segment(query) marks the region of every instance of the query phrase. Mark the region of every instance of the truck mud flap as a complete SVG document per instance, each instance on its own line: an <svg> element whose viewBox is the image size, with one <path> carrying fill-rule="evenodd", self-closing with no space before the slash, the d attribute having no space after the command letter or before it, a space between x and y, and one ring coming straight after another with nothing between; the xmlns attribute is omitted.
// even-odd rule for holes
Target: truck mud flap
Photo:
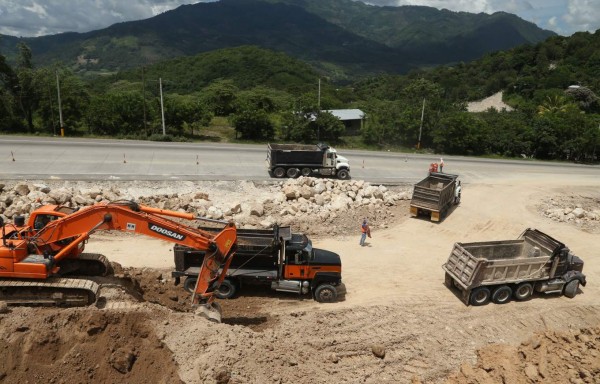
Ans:
<svg viewBox="0 0 600 384"><path fill-rule="evenodd" d="M467 306L469 305L471 289L465 289L459 288L458 284L454 284L454 279L449 273L445 273L444 285Z"/></svg>

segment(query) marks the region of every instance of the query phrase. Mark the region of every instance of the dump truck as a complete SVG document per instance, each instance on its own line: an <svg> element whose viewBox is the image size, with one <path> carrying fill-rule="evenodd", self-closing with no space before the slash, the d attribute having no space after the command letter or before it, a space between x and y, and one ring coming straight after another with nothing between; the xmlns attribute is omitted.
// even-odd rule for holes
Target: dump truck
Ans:
<svg viewBox="0 0 600 384"><path fill-rule="evenodd" d="M276 227L269 229L237 229L237 249L228 270L227 275L215 292L216 297L222 299L232 298L243 290L245 286L256 285L267 286L276 291L304 294L311 293L313 298L320 302L333 302L345 295L346 289L341 280L341 257L333 252L312 247L312 242L306 235L292 232L290 226ZM203 262L205 251L197 250L177 244L174 248L175 269L172 273L176 285L180 284L181 278L185 278L183 288L189 291L194 288L199 269ZM205 231L210 231L210 228L201 228Z"/></svg>
<svg viewBox="0 0 600 384"><path fill-rule="evenodd" d="M461 184L456 175L438 172L432 172L425 178L414 185L413 193L410 205L410 212L411 216L416 217L420 215L428 215L432 221L439 222L442 217L449 209L454 204L459 204L461 196Z"/></svg>
<svg viewBox="0 0 600 384"><path fill-rule="evenodd" d="M350 168L348 160L345 157L338 155L335 149L325 144L320 143L316 145L288 144L272 144L268 144L267 158L266 160L269 174L277 178L282 178L286 176L290 178L294 178L300 176L332 176L344 180L350 178Z"/></svg>
<svg viewBox="0 0 600 384"><path fill-rule="evenodd" d="M442 266L445 273L445 284L448 288L457 290L463 302L468 305L480 306L492 301L498 304L508 303L513 297L519 301L528 300L534 292L545 293L560 293L572 299L578 292L580 285L586 286L586 277L582 272L584 263L580 258L573 254L565 244L536 229L528 228L515 240L510 240L464 243L455 243L447 262Z"/></svg>

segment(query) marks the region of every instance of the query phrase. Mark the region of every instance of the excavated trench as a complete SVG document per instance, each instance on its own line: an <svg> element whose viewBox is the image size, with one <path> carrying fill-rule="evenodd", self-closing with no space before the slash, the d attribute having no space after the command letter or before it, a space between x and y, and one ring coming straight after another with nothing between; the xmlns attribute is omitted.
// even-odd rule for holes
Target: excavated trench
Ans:
<svg viewBox="0 0 600 384"><path fill-rule="evenodd" d="M115 275L95 278L102 286L99 299L95 306L62 309L49 307L44 308L12 307L8 312L0 315L0 348L4 356L0 361L0 382L42 382L55 383L112 382L146 383L150 376L155 383L182 383L178 373L179 369L172 352L163 342L165 335L157 335L152 321L156 321L156 314L145 303L158 304L168 311L191 312L190 295L181 286L175 286L168 273L150 269L123 268L114 262ZM273 327L279 320L261 309L275 299L268 292L257 288L249 291L247 296L229 300L221 300L224 324L243 326L257 332Z"/></svg>

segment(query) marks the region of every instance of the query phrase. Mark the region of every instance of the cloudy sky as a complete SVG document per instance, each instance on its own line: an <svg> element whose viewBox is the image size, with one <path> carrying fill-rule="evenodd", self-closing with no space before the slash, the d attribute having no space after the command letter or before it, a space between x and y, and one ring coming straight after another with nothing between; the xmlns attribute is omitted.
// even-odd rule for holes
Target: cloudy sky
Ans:
<svg viewBox="0 0 600 384"><path fill-rule="evenodd" d="M39 36L69 31L84 32L104 28L115 23L148 18L183 4L193 4L201 1L179 0L0 0L0 33L15 36ZM569 35L578 31L594 31L600 28L600 0L364 0L364 2L376 5L423 5L457 11L493 13L500 10L516 14L524 19L533 22L542 28L552 30L562 35Z"/></svg>

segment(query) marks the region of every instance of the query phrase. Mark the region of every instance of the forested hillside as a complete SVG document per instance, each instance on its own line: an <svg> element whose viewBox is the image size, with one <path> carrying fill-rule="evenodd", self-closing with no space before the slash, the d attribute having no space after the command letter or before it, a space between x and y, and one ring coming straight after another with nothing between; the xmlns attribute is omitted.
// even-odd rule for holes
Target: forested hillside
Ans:
<svg viewBox="0 0 600 384"><path fill-rule="evenodd" d="M458 61L469 61L480 57L486 53L508 49L524 44L535 44L557 34L553 32L541 29L534 24L523 20L512 14L498 12L491 15L483 13L476 14L464 12L456 12L424 6L374 6L351 0L269 0L275 3L285 3L302 7L328 21L356 34L396 49L402 53L403 59L413 66L450 63Z"/></svg>
<svg viewBox="0 0 600 384"><path fill-rule="evenodd" d="M218 126L231 126L240 140L264 141L269 140L305 142L327 141L341 145L394 149L434 151L438 153L597 161L600 141L600 108L597 97L600 69L600 33L576 33L570 37L553 37L542 43L489 54L474 62L414 71L406 75L385 74L364 78L347 85L336 83L311 65L280 52L249 46L212 51L194 56L178 58L102 77L82 78L67 66L39 67L34 64L34 55L27 45L21 43L15 65L10 64L0 55L0 132L11 133L52 134L58 132L56 76L60 79L63 115L68 136L86 135L159 140L198 140L219 120ZM360 108L368 114L359 136L348 136L342 123L323 109ZM472 113L466 112L466 102L488 96L498 91L504 91L505 101L515 108L514 112L491 111ZM163 87L165 120L167 135L162 135L159 78ZM422 126L420 113L425 110Z"/></svg>
<svg viewBox="0 0 600 384"><path fill-rule="evenodd" d="M597 158L597 150L600 146L600 106L597 94L600 86L600 30L595 33L578 33L570 37L554 37L534 46L523 46L507 51L490 54L479 60L454 66L444 66L428 71L416 71L406 76L384 75L359 82L355 87L357 98L367 101L364 106L381 119L370 126L372 137L381 136L398 143L415 140L423 97L426 101L426 121L424 125L424 144L441 152L456 153L493 154L508 156L523 155L549 159L554 158L583 160ZM464 112L465 102L479 99L504 90L505 101L516 109L513 113L492 111L476 114ZM456 108L454 112L447 110L448 104ZM417 89L412 89L416 83L422 85Z"/></svg>

